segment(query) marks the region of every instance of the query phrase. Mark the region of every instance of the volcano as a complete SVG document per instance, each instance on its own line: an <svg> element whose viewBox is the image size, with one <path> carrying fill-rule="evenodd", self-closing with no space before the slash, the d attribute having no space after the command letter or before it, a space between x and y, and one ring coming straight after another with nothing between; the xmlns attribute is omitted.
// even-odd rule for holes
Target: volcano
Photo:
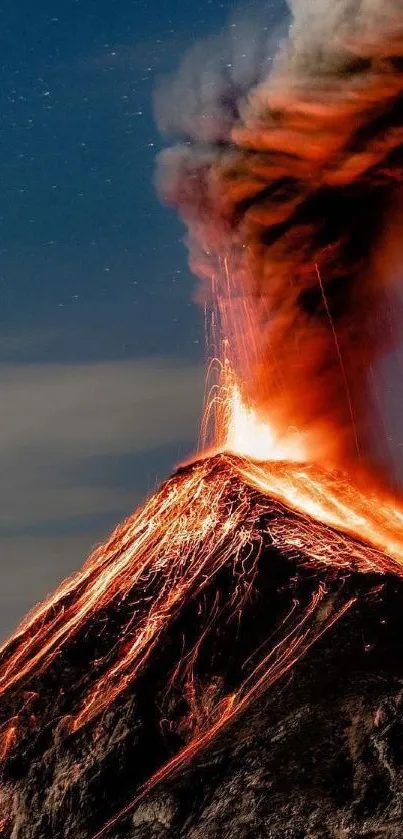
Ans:
<svg viewBox="0 0 403 839"><path fill-rule="evenodd" d="M210 358L198 460L181 467L89 557L82 569L29 614L0 652L0 832L5 839L387 839L403 836L403 655L403 504L393 495L374 443L382 424L374 408L376 365L396 347L389 296L396 261L401 265L403 150L403 24L401 0L326 3L296 0L275 55L271 51L268 25L254 27L233 22L224 43L214 41L193 48L176 77L157 95L160 126L173 143L159 157L157 180L162 200L175 207L187 227L191 269L201 277Z"/></svg>
<svg viewBox="0 0 403 839"><path fill-rule="evenodd" d="M315 467L288 463L257 464L223 452L183 466L89 558L81 570L27 617L0 653L1 835L8 839L182 839L254 838L400 837L403 812L403 728L401 712L403 676L402 547L396 534L399 509L352 488L343 476L323 473Z"/></svg>

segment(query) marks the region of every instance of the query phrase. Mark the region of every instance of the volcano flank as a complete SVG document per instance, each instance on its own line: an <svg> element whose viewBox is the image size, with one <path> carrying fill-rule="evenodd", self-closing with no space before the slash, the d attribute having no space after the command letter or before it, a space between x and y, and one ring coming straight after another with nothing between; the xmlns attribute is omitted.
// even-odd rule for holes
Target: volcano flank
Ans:
<svg viewBox="0 0 403 839"><path fill-rule="evenodd" d="M403 588L397 545L387 550L387 527L383 530L384 550L366 539L376 513L365 511L358 492L344 486L352 520L361 516L361 536L342 529L299 510L297 489L310 487L311 499L342 480L301 464L269 464L267 482L284 490L267 494L251 476L252 463L231 455L217 454L181 468L89 558L80 571L28 617L0 653L1 835L8 839L87 839L97 836L121 839L273 838L400 837L403 811L403 725L401 719L402 686ZM284 485L296 504L286 502Z"/></svg>

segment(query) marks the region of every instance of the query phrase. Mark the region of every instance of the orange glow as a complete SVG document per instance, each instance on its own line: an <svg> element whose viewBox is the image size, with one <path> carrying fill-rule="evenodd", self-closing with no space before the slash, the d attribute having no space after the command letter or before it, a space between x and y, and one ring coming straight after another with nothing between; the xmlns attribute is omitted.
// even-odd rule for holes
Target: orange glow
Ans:
<svg viewBox="0 0 403 839"><path fill-rule="evenodd" d="M301 435L295 430L287 430L286 434L276 434L268 421L259 415L258 411L245 403L240 387L236 381L229 359L224 359L221 371L221 380L217 399L221 402L221 413L223 426L219 431L219 436L223 439L222 450L256 461L305 461L307 457L306 449ZM228 342L223 345L228 349Z"/></svg>
<svg viewBox="0 0 403 839"><path fill-rule="evenodd" d="M317 417L308 425L289 424L290 396L281 379L282 359L261 346L261 322L270 322L265 300L256 301L248 289L246 293L235 271L230 269L229 258L221 261L219 272L212 279L213 312L205 328L211 359L207 374L207 393L201 428L200 447L202 452L207 449L231 452L258 461L316 462L331 467L339 464L339 452L343 449L342 432L339 439L329 417ZM270 395L266 391L268 377L277 384ZM271 370L270 378L267 369L268 365Z"/></svg>
<svg viewBox="0 0 403 839"><path fill-rule="evenodd" d="M239 387L234 385L230 400L230 417L225 449L230 452L256 460L303 460L302 444L299 448L297 442L294 446L283 445L275 437L267 423L260 419L256 411L244 404Z"/></svg>

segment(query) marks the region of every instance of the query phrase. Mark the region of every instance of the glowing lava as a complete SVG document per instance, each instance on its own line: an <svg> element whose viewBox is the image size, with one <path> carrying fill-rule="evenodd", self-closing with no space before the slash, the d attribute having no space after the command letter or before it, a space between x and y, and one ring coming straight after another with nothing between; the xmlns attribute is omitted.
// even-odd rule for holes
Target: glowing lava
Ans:
<svg viewBox="0 0 403 839"><path fill-rule="evenodd" d="M306 458L302 441L297 433L287 435L284 440L275 435L268 422L261 418L255 410L244 403L241 394L240 388L234 383L229 399L229 412L228 427L224 450L257 461L304 461Z"/></svg>

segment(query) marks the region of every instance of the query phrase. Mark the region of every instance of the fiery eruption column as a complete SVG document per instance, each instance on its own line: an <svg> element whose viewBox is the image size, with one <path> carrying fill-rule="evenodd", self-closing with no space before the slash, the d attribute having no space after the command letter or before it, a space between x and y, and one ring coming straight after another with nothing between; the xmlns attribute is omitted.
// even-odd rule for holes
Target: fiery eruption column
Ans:
<svg viewBox="0 0 403 839"><path fill-rule="evenodd" d="M394 219L401 202L403 126L402 13L399 0L371 0L331 2L296 0L287 35L276 51L267 42L267 27L252 28L240 20L229 29L231 34L196 48L185 60L177 77L163 84L156 101L161 127L179 142L161 155L158 182L163 198L176 206L187 225L191 265L205 280L205 296L214 303L226 301L225 333L234 354L235 374L244 401L269 423L276 439L293 448L295 435L309 460L328 464L361 466L371 460L371 405L367 377L368 370L393 341L385 321L385 299L396 242ZM228 270L232 276L233 302L228 302Z"/></svg>

